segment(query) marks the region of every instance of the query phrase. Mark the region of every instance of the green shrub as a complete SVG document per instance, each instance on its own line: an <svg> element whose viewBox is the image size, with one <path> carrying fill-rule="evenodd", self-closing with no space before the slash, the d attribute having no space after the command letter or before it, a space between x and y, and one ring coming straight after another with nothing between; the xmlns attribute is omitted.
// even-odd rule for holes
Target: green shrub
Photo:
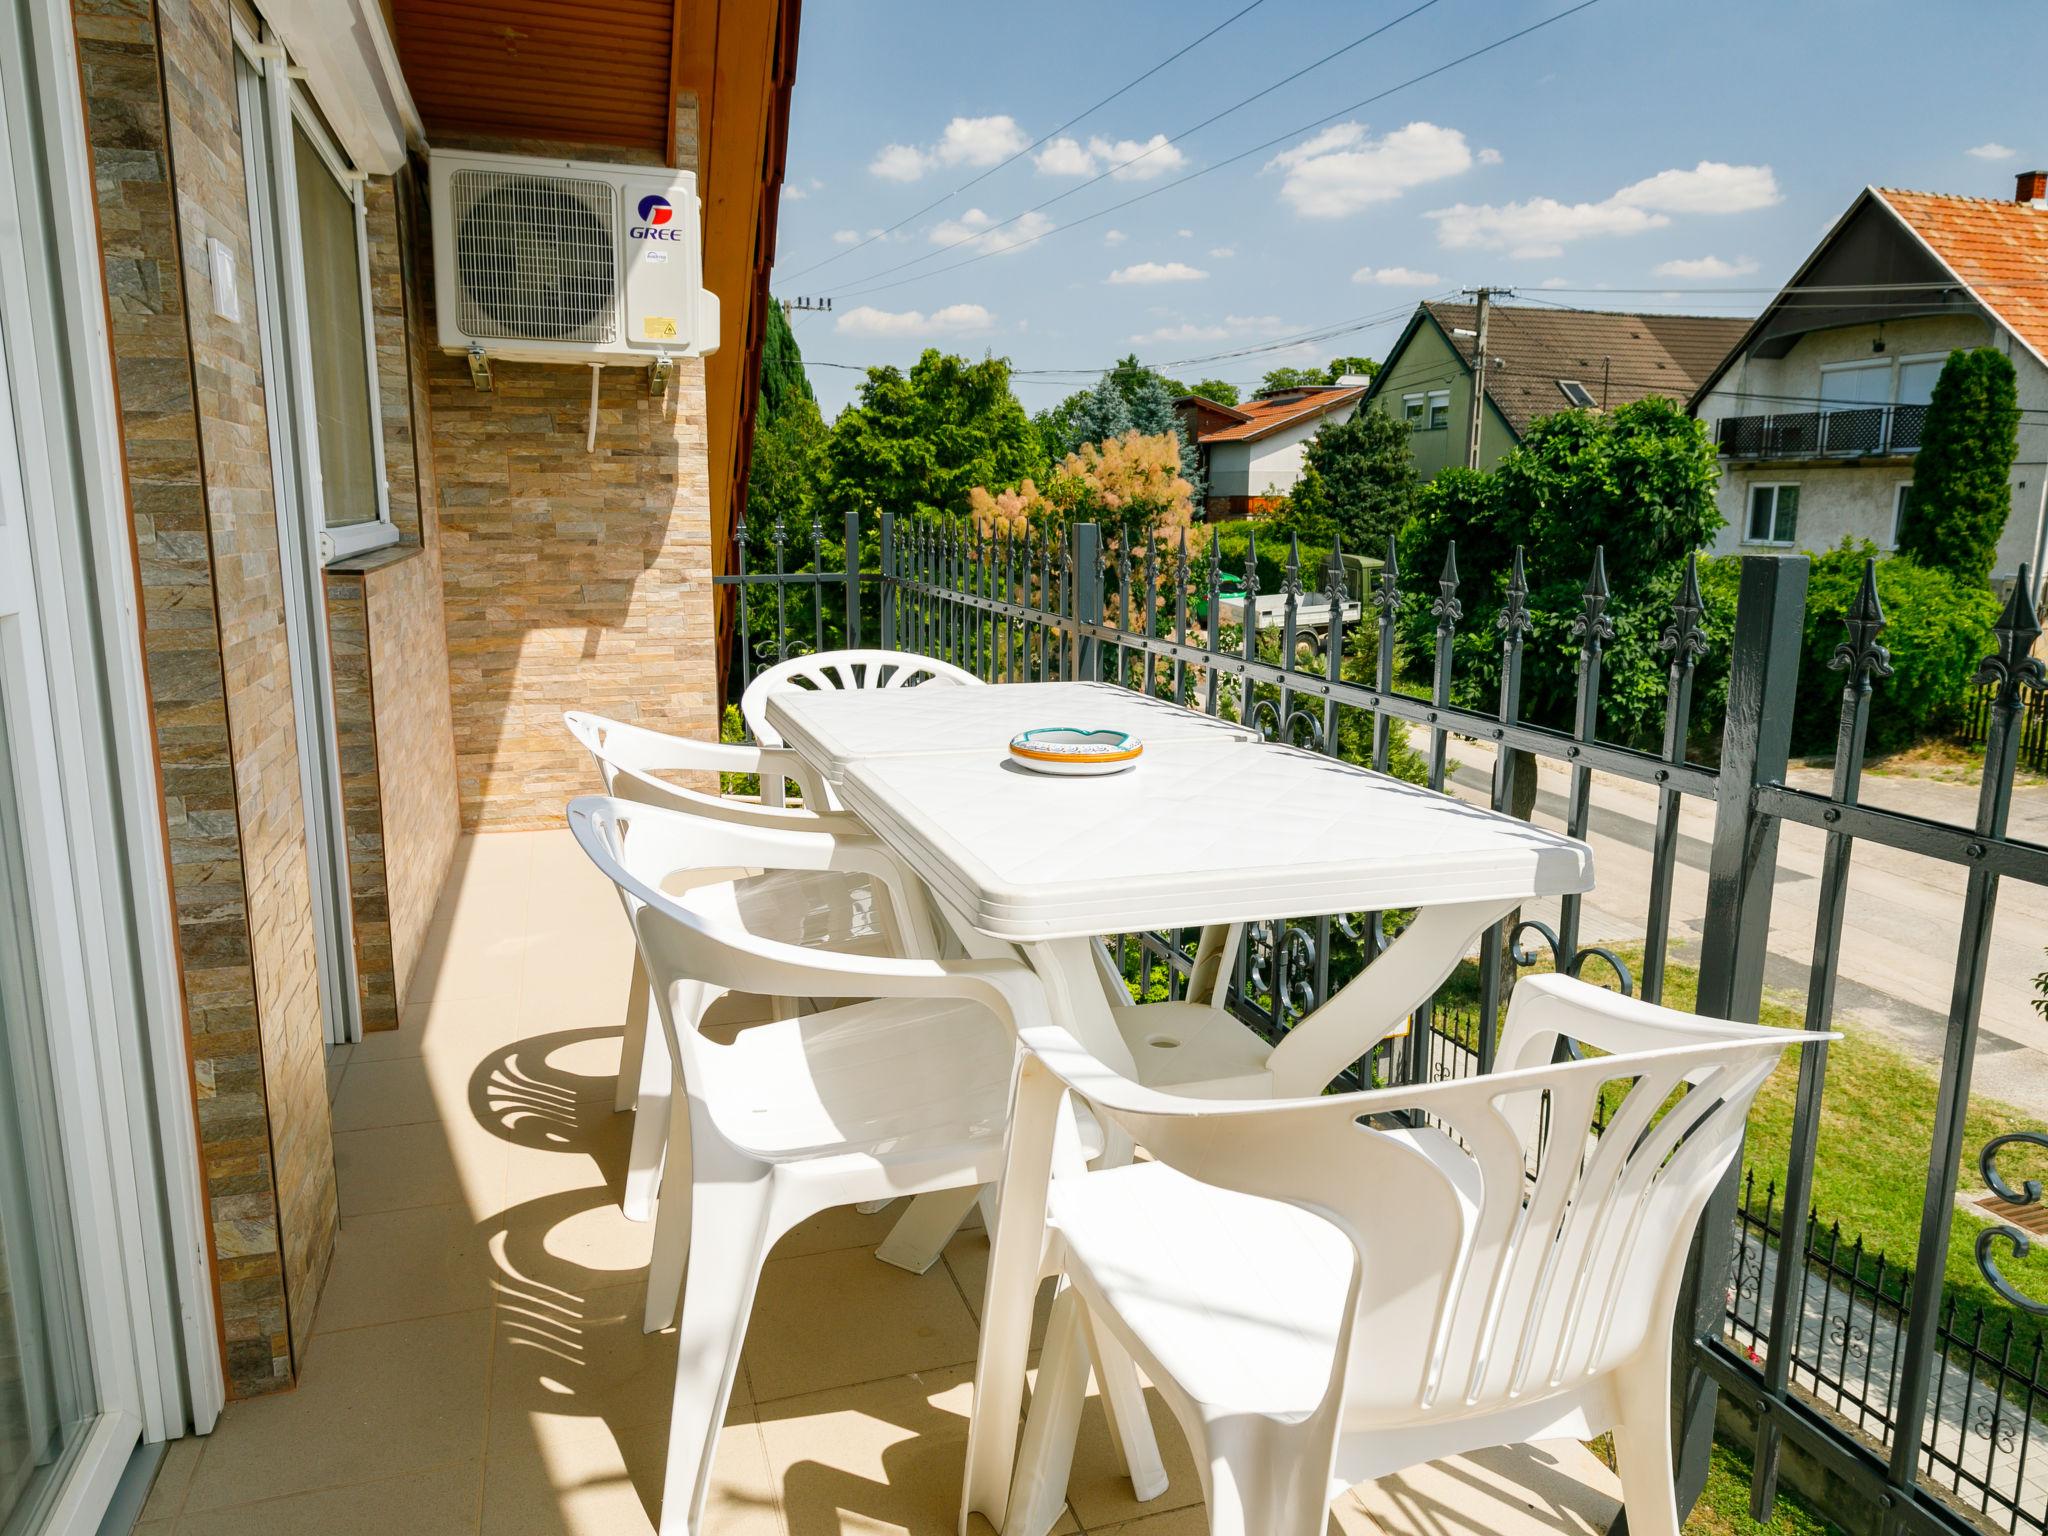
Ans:
<svg viewBox="0 0 2048 1536"><path fill-rule="evenodd" d="M1868 744L1877 751L1897 750L1929 736L1953 732L1960 724L1978 664L1995 648L1991 629L2000 609L1994 595L1970 579L1895 556L1877 562L1877 587L1887 626L1880 639L1889 649L1893 675L1874 681ZM1842 619L1859 592L1865 561L1878 553L1870 543L1846 540L1837 548L1813 557L1806 606L1802 665L1794 735L1795 750L1818 753L1831 751L1838 729L1844 676L1827 665L1846 635Z"/></svg>
<svg viewBox="0 0 2048 1536"><path fill-rule="evenodd" d="M1242 577L1248 548L1255 537L1259 592L1267 596L1281 591L1292 547L1287 532L1252 520L1235 520L1210 525L1222 574ZM1359 600L1382 562L1361 551L1345 550L1345 588L1351 600ZM1300 547L1303 592L1323 591L1327 586L1328 547L1303 541ZM1192 595L1204 593L1207 579L1207 550L1198 557L1190 555Z"/></svg>
<svg viewBox="0 0 2048 1536"><path fill-rule="evenodd" d="M2012 510L2010 476L2016 453L2019 412L2013 363L1994 347L1951 351L1933 391L1915 463L1915 474L1899 533L1900 551L1923 566L1943 569L1970 583L1985 584L1995 563L1997 546Z"/></svg>

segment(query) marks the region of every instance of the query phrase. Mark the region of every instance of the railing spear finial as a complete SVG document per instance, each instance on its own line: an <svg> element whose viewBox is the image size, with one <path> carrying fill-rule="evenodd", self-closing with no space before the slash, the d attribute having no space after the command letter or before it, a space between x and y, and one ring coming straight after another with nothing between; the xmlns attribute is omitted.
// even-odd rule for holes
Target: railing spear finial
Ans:
<svg viewBox="0 0 2048 1536"><path fill-rule="evenodd" d="M1893 673L1888 650L1878 639L1889 623L1882 610L1875 576L1876 560L1867 559L1858 594L1843 617L1848 638L1837 647L1829 661L1830 669L1849 672L1844 686L1867 692L1874 678L1888 677Z"/></svg>
<svg viewBox="0 0 2048 1536"><path fill-rule="evenodd" d="M1659 640L1659 649L1673 651L1673 666L1690 668L1707 647L1703 623L1705 611L1703 597L1698 580L1696 552L1688 555L1681 591L1674 603L1672 621L1664 629Z"/></svg>
<svg viewBox="0 0 2048 1536"><path fill-rule="evenodd" d="M1615 626L1606 613L1611 598L1604 562L1604 546L1596 546L1592 568L1583 591L1583 612L1573 620L1572 634L1582 641L1582 653L1598 654L1615 635Z"/></svg>
<svg viewBox="0 0 2048 1536"><path fill-rule="evenodd" d="M1519 643L1532 627L1527 601L1529 592L1522 546L1516 545L1514 552L1510 577L1503 606L1495 622L1503 635L1505 644L1512 645Z"/></svg>
<svg viewBox="0 0 2048 1536"><path fill-rule="evenodd" d="M1973 680L1979 685L1996 687L1996 704L2007 708L2016 704L2022 689L2048 693L2048 667L2030 652L2044 630L2031 599L2029 566L2021 565L2011 594L1993 630L1999 649L1981 662Z"/></svg>
<svg viewBox="0 0 2048 1536"><path fill-rule="evenodd" d="M1460 582L1456 562L1456 548L1455 539L1447 542L1446 558L1439 582L1440 596L1432 602L1430 612L1439 620L1438 633L1448 639L1462 615L1462 606L1456 596Z"/></svg>

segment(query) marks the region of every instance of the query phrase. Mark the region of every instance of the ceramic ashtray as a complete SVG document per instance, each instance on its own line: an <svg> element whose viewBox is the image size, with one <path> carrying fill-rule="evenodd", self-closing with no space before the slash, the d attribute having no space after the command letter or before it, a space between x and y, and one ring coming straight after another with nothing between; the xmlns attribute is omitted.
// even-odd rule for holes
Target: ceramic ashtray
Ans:
<svg viewBox="0 0 2048 1536"><path fill-rule="evenodd" d="M1011 758L1020 768L1043 774L1065 776L1086 776L1110 774L1129 770L1136 765L1144 746L1139 738L1129 733L1110 729L1089 729L1062 727L1027 730L1012 738L1009 748Z"/></svg>

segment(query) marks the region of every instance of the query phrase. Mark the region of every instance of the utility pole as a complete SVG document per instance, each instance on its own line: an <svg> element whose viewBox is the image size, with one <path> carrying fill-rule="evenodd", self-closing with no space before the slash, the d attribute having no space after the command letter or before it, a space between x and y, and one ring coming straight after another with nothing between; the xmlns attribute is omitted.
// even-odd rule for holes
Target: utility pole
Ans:
<svg viewBox="0 0 2048 1536"><path fill-rule="evenodd" d="M1466 460L1467 468L1480 468L1481 436L1484 415L1484 379L1489 364L1488 349L1488 327L1491 302L1495 296L1512 297L1513 290L1482 287L1470 291L1476 299L1475 350L1472 372L1472 389Z"/></svg>

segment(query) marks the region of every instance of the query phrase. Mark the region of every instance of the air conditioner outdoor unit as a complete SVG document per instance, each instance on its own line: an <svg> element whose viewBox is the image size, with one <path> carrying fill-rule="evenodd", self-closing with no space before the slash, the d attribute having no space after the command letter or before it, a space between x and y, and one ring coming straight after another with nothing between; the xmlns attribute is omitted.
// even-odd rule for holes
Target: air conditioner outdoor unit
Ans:
<svg viewBox="0 0 2048 1536"><path fill-rule="evenodd" d="M443 347L509 361L637 364L713 352L718 344L719 300L702 287L702 231L694 175L680 171L490 154L435 151L429 161L439 335Z"/></svg>

